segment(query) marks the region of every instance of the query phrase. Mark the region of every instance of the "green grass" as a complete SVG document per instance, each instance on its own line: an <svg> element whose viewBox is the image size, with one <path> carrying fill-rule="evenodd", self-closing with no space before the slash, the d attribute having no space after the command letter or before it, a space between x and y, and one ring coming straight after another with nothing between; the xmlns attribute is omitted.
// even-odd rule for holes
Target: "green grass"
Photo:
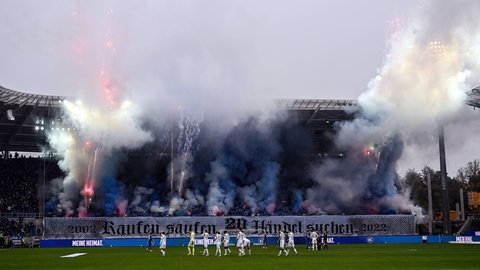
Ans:
<svg viewBox="0 0 480 270"><path fill-rule="evenodd" d="M84 248L46 248L6 249L0 250L0 269L100 269L104 270L113 269L117 270L124 269L187 269L191 270L262 269L274 270L281 269L297 270L302 269L326 269L330 270L341 269L480 269L480 245L432 244L391 244L357 245L330 245L329 251L306 251L302 245L297 247L299 252L298 256L293 255L277 257L278 249L274 246L264 249L257 246L252 247L252 256L238 257L235 252L228 256L216 257L211 255L207 257L201 256L203 248L197 247L195 256L186 256L187 251L185 247L167 247L167 255L163 258L156 247L152 253L147 252L144 247ZM83 256L71 258L59 258L73 253L88 253ZM214 247L210 247L210 254L214 254Z"/></svg>

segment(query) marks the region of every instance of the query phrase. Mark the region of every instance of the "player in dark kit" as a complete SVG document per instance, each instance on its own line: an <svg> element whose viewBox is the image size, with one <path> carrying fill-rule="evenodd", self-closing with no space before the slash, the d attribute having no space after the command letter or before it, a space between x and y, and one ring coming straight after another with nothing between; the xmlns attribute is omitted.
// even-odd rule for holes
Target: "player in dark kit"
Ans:
<svg viewBox="0 0 480 270"><path fill-rule="evenodd" d="M321 239L322 235L320 230L318 233L317 240L317 250L322 250L321 241L322 237Z"/></svg>
<svg viewBox="0 0 480 270"><path fill-rule="evenodd" d="M310 230L308 230L305 235L305 238L306 250L310 250L311 246Z"/></svg>
<svg viewBox="0 0 480 270"><path fill-rule="evenodd" d="M153 238L152 234L150 232L147 239L147 251L152 252Z"/></svg>
<svg viewBox="0 0 480 270"><path fill-rule="evenodd" d="M324 231L323 236L323 250L328 250L328 243L327 239L328 241L327 233L328 232Z"/></svg>
<svg viewBox="0 0 480 270"><path fill-rule="evenodd" d="M267 234L266 230L264 230L263 239L263 248L268 248L267 238Z"/></svg>

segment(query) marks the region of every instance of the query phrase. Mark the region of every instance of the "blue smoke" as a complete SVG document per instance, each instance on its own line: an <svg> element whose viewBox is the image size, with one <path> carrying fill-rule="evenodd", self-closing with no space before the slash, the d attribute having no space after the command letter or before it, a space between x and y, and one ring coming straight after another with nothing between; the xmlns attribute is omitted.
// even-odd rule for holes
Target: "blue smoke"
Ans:
<svg viewBox="0 0 480 270"><path fill-rule="evenodd" d="M105 176L102 178L103 198L104 202L103 204L103 208L105 212L105 216L106 215L111 217L116 210L116 203L117 199L122 195L119 192L118 184L116 179L114 177L110 176Z"/></svg>
<svg viewBox="0 0 480 270"><path fill-rule="evenodd" d="M399 136L393 136L377 147L375 154L366 158L360 149L355 148L338 150L333 141L334 136L324 136L324 145L315 145L312 133L293 118L281 118L265 121L252 117L238 124L226 133L218 133L208 121L200 124L188 122L185 117L178 135L171 131L160 133L153 142L136 151L125 153L118 150L111 162L106 162L100 189L96 194L95 207L108 216L116 214L118 200L128 202L128 216L142 215L162 216L171 215L258 215L307 214L340 214L395 213L399 210L382 200L400 192L396 185L398 178L395 171L395 166L404 147ZM182 194L171 188L169 177L172 162L171 149L171 136L182 142L175 148L174 159L187 150L193 154L183 169L188 170L189 181L185 181ZM47 205L53 210L55 200Z"/></svg>
<svg viewBox="0 0 480 270"><path fill-rule="evenodd" d="M397 162L400 158L403 151L403 143L398 135L394 135L387 139L383 145L381 149L377 167L377 172L374 179L375 179L371 184L371 190L375 197L382 197L388 195L398 194L397 187L395 187L395 183L398 182L398 177L395 166Z"/></svg>

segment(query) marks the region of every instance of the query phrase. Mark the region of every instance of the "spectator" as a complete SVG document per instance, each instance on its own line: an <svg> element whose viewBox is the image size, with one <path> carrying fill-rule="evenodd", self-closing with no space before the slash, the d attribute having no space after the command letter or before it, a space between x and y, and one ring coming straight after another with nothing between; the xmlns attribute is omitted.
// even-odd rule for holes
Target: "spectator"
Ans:
<svg viewBox="0 0 480 270"><path fill-rule="evenodd" d="M26 158L16 153L14 159L0 159L0 214L12 217L17 216L29 216L33 217L39 213L39 202L38 197L39 179L41 179L39 173L43 173L45 167L47 181L53 177L57 177L62 174L57 164L57 160L45 160L37 158Z"/></svg>

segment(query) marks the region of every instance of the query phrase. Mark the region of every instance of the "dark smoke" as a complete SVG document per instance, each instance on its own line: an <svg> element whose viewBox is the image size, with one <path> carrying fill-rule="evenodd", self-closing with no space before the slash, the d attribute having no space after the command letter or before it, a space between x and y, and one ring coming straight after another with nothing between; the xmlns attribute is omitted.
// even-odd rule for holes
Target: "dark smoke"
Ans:
<svg viewBox="0 0 480 270"><path fill-rule="evenodd" d="M157 134L153 140L140 149L115 151L104 164L103 175L99 175L101 182L88 211L89 215L123 216L152 215L156 216L177 215L260 215L400 213L408 211L384 199L401 193L395 184L398 179L394 167L402 152L402 142L398 136L391 136L383 145L364 151L368 147L343 149L335 146L332 136L325 135L321 145L315 145L313 135L306 127L294 118L280 115L273 119L266 120L255 117L250 117L239 123L226 133L219 132L213 123L178 120L182 125L172 125L171 129L161 131L150 130L150 134ZM179 190L177 179L172 190L171 166L182 166L188 176ZM190 157L187 166L178 161L187 153ZM75 215L79 213L56 213L60 215ZM184 131L194 129L193 133ZM188 141L188 146L183 142Z"/></svg>

